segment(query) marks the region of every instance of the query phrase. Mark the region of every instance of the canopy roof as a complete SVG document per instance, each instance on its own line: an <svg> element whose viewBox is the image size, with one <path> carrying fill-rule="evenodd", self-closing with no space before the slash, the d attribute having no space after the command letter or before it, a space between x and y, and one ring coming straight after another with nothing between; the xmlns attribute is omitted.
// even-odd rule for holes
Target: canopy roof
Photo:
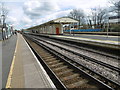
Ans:
<svg viewBox="0 0 120 90"><path fill-rule="evenodd" d="M62 18L58 18L47 22L40 25L38 25L27 29L33 29L41 26L45 26L51 24L67 24L74 23L78 23L78 20L73 19L68 17L60 17Z"/></svg>
<svg viewBox="0 0 120 90"><path fill-rule="evenodd" d="M66 17L60 17L62 18L58 18L54 20L50 21L50 22L57 23L68 24L73 23L77 23L78 21L74 19Z"/></svg>

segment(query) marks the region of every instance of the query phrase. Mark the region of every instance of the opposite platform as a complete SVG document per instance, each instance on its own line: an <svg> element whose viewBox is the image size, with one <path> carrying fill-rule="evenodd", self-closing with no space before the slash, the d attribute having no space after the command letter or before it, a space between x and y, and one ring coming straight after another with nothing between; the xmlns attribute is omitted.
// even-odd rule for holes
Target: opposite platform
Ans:
<svg viewBox="0 0 120 90"><path fill-rule="evenodd" d="M82 42L80 43L84 42L90 44L88 43L97 44L98 42L98 45L102 44L106 44L111 45L120 46L120 41L119 36L114 36L100 35L93 35L79 34L70 34L56 35L43 34L33 33L28 33L28 34L40 36L51 37L49 38L53 37L51 38L63 39L68 40L72 40L77 42L78 41Z"/></svg>
<svg viewBox="0 0 120 90"><path fill-rule="evenodd" d="M72 39L77 40L86 41L93 42L106 44L117 45L120 43L118 37L116 36L110 36L108 37L104 35L82 35L76 36L78 35L74 36L76 35L53 35L53 37L61 38ZM117 38L114 40L112 40L112 38Z"/></svg>
<svg viewBox="0 0 120 90"><path fill-rule="evenodd" d="M17 44L16 47L12 63L10 71L7 82L6 87L7 88L55 88L54 84L53 83L42 66L39 62L36 57L33 53L32 51L22 36L23 35L18 34Z"/></svg>
<svg viewBox="0 0 120 90"><path fill-rule="evenodd" d="M58 39L62 39L63 40L76 42L80 43L84 43L85 44L98 46L110 48L115 49L120 49L120 41L115 40L117 41L114 40L110 40L98 39L87 38L82 36L73 36L59 35L49 35L49 37ZM102 37L105 38L105 36ZM113 36L113 37L117 38L114 36ZM110 39L110 36L109 37ZM112 37L111 36L111 38L112 38ZM118 38L118 40L119 40L119 39Z"/></svg>

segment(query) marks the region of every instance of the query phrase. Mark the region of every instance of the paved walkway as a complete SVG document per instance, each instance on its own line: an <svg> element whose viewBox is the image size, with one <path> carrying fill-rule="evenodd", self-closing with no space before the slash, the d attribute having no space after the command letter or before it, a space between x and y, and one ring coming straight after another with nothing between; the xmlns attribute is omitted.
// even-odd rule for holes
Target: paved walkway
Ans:
<svg viewBox="0 0 120 90"><path fill-rule="evenodd" d="M76 35L74 36L72 35L49 35L52 37L60 38L71 39L75 40L88 41L93 42L97 43L95 42L100 43L114 45L119 45L120 43L120 41L117 40L119 40L117 36L109 36L107 39L107 36L102 36L104 35L100 36L102 35L78 35L80 36ZM112 39L111 40L111 38L112 38Z"/></svg>
<svg viewBox="0 0 120 90"><path fill-rule="evenodd" d="M1 58L0 60L2 60L2 87L5 88L6 82L7 82L7 78L9 73L10 68L14 53L14 52L16 45L17 36L15 35L12 36L8 39L0 42L2 42L2 59Z"/></svg>
<svg viewBox="0 0 120 90"><path fill-rule="evenodd" d="M30 48L28 46L26 42L22 36L23 35L18 34L18 38L16 47L14 57L12 63L11 68L8 79L7 83L6 88L55 88L55 87L51 80L44 69L43 68L42 66L34 55Z"/></svg>
<svg viewBox="0 0 120 90"><path fill-rule="evenodd" d="M103 40L116 41L120 41L119 38L119 36L113 36L107 35L109 36L105 35L99 35L85 34L74 34L75 35L73 36L73 34L70 35L71 34L65 34L67 35L63 35L66 36L77 37L84 38L92 39L97 40Z"/></svg>
<svg viewBox="0 0 120 90"><path fill-rule="evenodd" d="M2 41L0 41L0 90L2 89Z"/></svg>

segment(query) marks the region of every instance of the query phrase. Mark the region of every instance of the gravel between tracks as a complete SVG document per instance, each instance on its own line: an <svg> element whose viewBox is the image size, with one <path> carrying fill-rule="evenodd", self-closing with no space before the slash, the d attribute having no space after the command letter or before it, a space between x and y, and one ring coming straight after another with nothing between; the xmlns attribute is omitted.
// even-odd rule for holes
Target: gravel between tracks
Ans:
<svg viewBox="0 0 120 90"><path fill-rule="evenodd" d="M120 79L119 73L110 69L95 63L90 61L86 60L79 56L64 50L49 44L42 41L39 42L51 48L52 49L53 49L58 52L63 53L61 54L65 55L73 60L75 60L85 66L89 68L90 69L94 70L94 71L99 73L104 76L110 79L115 81L116 82L120 83L119 77ZM66 48L68 49L67 46Z"/></svg>
<svg viewBox="0 0 120 90"><path fill-rule="evenodd" d="M81 54L84 55L91 57L97 60L111 65L115 67L118 67L119 68L120 61L119 60L108 57L98 54L91 52L83 50L76 48L68 46L61 44L49 41L46 42L48 42L58 46L63 47L70 50Z"/></svg>

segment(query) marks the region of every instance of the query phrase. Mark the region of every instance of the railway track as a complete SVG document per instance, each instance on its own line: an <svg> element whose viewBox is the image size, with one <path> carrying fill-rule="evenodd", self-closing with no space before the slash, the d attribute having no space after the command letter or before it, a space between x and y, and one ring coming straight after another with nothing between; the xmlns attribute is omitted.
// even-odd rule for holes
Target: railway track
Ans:
<svg viewBox="0 0 120 90"><path fill-rule="evenodd" d="M77 49L83 50L94 53L108 57L115 59L119 59L120 61L120 57L119 56L110 54L103 52L100 51L95 49L95 50L90 48L79 46L81 45L76 45L69 43L64 42L66 41L52 39L48 38L50 39L46 38L44 38L50 40L51 41L59 43L65 45L72 47L79 48Z"/></svg>
<svg viewBox="0 0 120 90"><path fill-rule="evenodd" d="M64 84L66 88L96 88L100 89L101 85L103 88L110 89L118 89L119 85L105 78L100 75L99 74L99 77L97 73L95 73L89 69L82 65L74 61L67 57L66 57L59 53L54 50L50 49L51 48L44 46L46 45L41 44L39 40L35 39L33 39L29 37L32 40L40 46L44 47L47 50L45 50L41 48L36 46L36 47L40 49L36 52L39 52L40 56L42 57L45 62L60 79L60 81ZM52 52L52 54L50 53L48 52ZM59 56L59 58L55 58L57 57ZM53 54L54 52L54 56ZM42 51L39 51L40 50Z"/></svg>
<svg viewBox="0 0 120 90"><path fill-rule="evenodd" d="M120 83L119 80L120 68L117 68L108 64L98 61L95 59L91 58L87 56L85 56L81 54L77 53L67 49L64 47L59 46L52 43L52 44L45 39L44 40L39 38L36 38L39 40L47 43L52 45L53 48L54 46L53 50L55 47L58 47L58 48L56 48L59 52L61 51L58 49L59 47L61 49L62 50L61 53L63 53L63 55L67 53L70 53L66 55L70 58L73 53L74 55L75 56L70 59L77 61L75 62L77 62L81 63L82 61L83 66L84 65L95 72L98 72L96 73L100 74L105 77L114 82L119 84ZM81 58L82 57L83 61L78 58ZM45 45L44 42L43 45ZM81 57L78 57L79 55ZM77 59L74 58L76 58L77 56ZM69 52L66 52L67 51ZM95 64L97 65L94 65Z"/></svg>
<svg viewBox="0 0 120 90"><path fill-rule="evenodd" d="M109 62L106 62L99 60L90 57L79 53L81 53L76 52L69 49L66 49L65 47L61 47L62 45L70 46L71 48L74 47L81 50L81 48L79 48L78 46L71 45L66 43L62 43L63 42L55 41L53 40L51 41L51 39L50 40L45 38L39 38L40 37L30 36L39 40L43 41L50 44L65 50L68 51L77 55L82 56L83 58L85 58L94 62L107 67L118 72L120 72L119 64L114 66L110 64ZM120 59L118 57L110 56L105 54L105 55L103 53L98 53L98 52L90 51L90 52L93 52L101 55L104 55L106 59L106 57L110 57L110 58L113 58L113 60L116 60L117 63L119 63ZM55 43L60 43L61 44L61 46ZM52 43L53 42L53 43ZM113 61L114 62L114 61Z"/></svg>
<svg viewBox="0 0 120 90"><path fill-rule="evenodd" d="M47 38L42 36L37 36L38 37L45 39L49 41L51 41L59 43L64 45L71 46L77 48L81 50L83 50L91 52L102 55L108 57L115 59L116 59L120 60L120 57L117 55L113 55L108 53L110 52L107 53L102 51L102 53L100 50L96 50L95 48L95 50L90 48L84 47L81 46L83 45L77 45L77 42L74 46L74 44L69 42L69 41L66 43L67 42L61 39L59 40L56 38L50 38L52 37ZM36 36L37 35L30 35L32 36ZM117 51L116 50L116 52L117 52Z"/></svg>

